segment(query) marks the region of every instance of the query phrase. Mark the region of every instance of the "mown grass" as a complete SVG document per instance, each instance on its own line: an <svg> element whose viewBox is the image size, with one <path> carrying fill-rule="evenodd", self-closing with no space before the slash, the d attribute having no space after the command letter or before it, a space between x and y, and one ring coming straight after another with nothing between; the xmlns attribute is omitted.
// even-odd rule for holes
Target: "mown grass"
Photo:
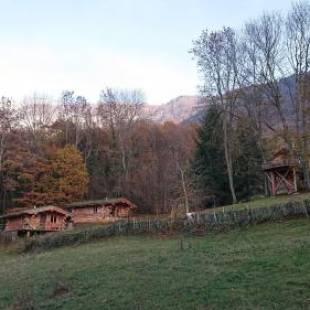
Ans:
<svg viewBox="0 0 310 310"><path fill-rule="evenodd" d="M194 211L192 212L205 213L217 213L225 211L235 210L252 209L263 207L268 207L273 206L277 204L282 204L290 202L297 202L306 200L310 200L310 193L295 193L297 194L287 195L285 194L277 196L272 196L264 197L266 196L259 197L255 197L251 200L246 202L241 202L236 204L221 206L217 206L213 208L211 207L204 210L198 211ZM170 218L172 214L163 214L159 216L155 215L152 216L148 215L141 215L136 219L149 219L147 218L154 219L161 219Z"/></svg>
<svg viewBox="0 0 310 310"><path fill-rule="evenodd" d="M0 309L75 309L310 309L310 223L308 219L303 219L255 226L245 229L237 229L230 232L202 237L148 237L144 236L114 237L94 243L73 247L67 247L37 254L19 255L9 249L0 252Z"/></svg>
<svg viewBox="0 0 310 310"><path fill-rule="evenodd" d="M209 213L218 212L222 212L223 210L228 211L232 209L234 210L251 209L263 207L267 207L272 206L278 204L283 204L283 203L303 201L309 199L310 199L310 193L295 193L297 194L289 195L283 195L267 197L263 197L259 198L255 197L252 201L245 202L241 202L233 205L228 205L220 207L210 208L200 212L211 212Z"/></svg>

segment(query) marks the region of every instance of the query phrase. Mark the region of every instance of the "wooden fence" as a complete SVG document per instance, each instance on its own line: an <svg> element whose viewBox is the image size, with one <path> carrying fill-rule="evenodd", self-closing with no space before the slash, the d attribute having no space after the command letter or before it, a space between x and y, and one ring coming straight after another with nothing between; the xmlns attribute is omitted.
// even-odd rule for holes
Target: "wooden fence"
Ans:
<svg viewBox="0 0 310 310"><path fill-rule="evenodd" d="M284 203L268 207L263 207L252 209L249 208L240 210L235 210L231 209L228 211L209 213L193 213L191 218L161 219L128 220L86 229L61 232L31 238L25 240L22 251L26 252L36 250L44 250L56 247L83 243L103 238L120 235L155 234L167 234L171 233L192 234L205 234L210 232L227 230L239 227L290 218L309 217L310 211L310 199L305 201Z"/></svg>

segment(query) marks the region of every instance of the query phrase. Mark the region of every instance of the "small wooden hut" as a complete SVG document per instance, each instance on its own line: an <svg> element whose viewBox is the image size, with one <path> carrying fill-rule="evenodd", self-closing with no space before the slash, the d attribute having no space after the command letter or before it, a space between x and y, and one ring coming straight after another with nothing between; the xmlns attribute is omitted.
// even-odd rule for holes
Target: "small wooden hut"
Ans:
<svg viewBox="0 0 310 310"><path fill-rule="evenodd" d="M71 217L73 224L99 223L104 223L113 222L123 218L128 218L133 210L137 208L133 203L128 200L124 198L118 198L114 199L108 199L98 200L84 201L71 203L65 206L66 210L71 213Z"/></svg>
<svg viewBox="0 0 310 310"><path fill-rule="evenodd" d="M282 148L274 154L271 160L263 164L263 170L265 174L268 193L274 196L276 195L285 193L290 194L296 193L298 190L298 170L299 164L297 158L290 156L289 152L286 148Z"/></svg>
<svg viewBox="0 0 310 310"><path fill-rule="evenodd" d="M50 232L64 230L67 224L67 220L69 216L68 212L58 207L52 206L46 206L42 207L37 207L18 210L16 209L7 213L0 217L4 222L4 232L15 232L19 235L30 235L35 232Z"/></svg>

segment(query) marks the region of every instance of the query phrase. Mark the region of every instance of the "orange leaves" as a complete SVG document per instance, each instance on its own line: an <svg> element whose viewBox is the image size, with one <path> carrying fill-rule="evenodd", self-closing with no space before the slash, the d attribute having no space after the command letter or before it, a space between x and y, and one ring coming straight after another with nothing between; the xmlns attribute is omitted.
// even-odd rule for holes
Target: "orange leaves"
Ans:
<svg viewBox="0 0 310 310"><path fill-rule="evenodd" d="M22 165L17 177L21 194L15 201L19 204L23 206L54 204L59 204L83 198L87 191L88 181L88 173L80 153L73 145L68 145L61 149L49 149L47 154L40 155L31 154L31 160L26 160Z"/></svg>
<svg viewBox="0 0 310 310"><path fill-rule="evenodd" d="M75 200L83 198L87 191L87 187L89 182L88 172L87 171L81 155L79 151L75 147L71 145L67 145L62 149L58 150L55 161L53 163L53 171L57 177L58 184L57 184L59 192L64 193L68 200Z"/></svg>

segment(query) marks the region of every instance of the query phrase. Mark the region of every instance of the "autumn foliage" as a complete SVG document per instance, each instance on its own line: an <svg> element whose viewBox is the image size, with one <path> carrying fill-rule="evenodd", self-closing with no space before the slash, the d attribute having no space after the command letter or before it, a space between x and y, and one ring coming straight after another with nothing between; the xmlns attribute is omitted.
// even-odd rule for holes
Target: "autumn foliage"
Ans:
<svg viewBox="0 0 310 310"><path fill-rule="evenodd" d="M188 205L195 197L190 176L191 160L195 143L194 139L196 130L194 125L169 123L161 124L152 122L142 115L143 101L138 91L115 91L108 89L102 93L100 102L93 106L80 96L75 97L73 92L65 92L59 104L51 103L45 98L34 97L26 100L21 108L14 108L14 104L3 104L0 108L0 124L6 125L0 130L0 197L1 211L11 207L37 206L51 204L59 205L69 202L84 199L98 199L125 196L139 206L139 211L146 213L165 213L176 207Z"/></svg>
<svg viewBox="0 0 310 310"><path fill-rule="evenodd" d="M58 205L67 202L82 199L87 192L88 180L88 173L84 162L80 152L73 145L68 145L63 148L51 147L45 147L40 154L35 154L26 150L18 149L8 154L8 158L4 163L3 170L5 173L5 180L4 184L5 188L12 198L12 204L25 207L37 205L35 206L54 204Z"/></svg>
<svg viewBox="0 0 310 310"><path fill-rule="evenodd" d="M55 159L52 163L52 175L56 182L56 188L55 192L57 192L63 196L63 200L67 201L71 201L78 200L83 198L87 192L87 188L89 181L88 173L84 162L80 152L72 145L67 145L62 149L58 149L56 155Z"/></svg>

